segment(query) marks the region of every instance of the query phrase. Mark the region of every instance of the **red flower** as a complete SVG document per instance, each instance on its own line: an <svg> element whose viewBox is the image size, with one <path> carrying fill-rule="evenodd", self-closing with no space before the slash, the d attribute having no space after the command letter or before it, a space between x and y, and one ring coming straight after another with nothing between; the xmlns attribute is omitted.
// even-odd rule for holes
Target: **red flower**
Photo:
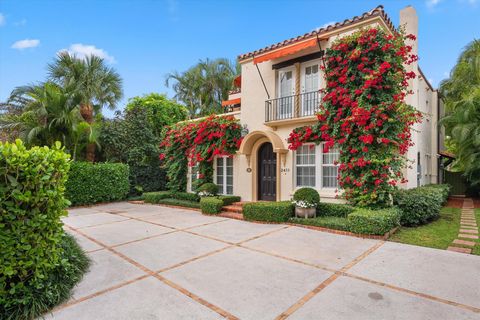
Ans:
<svg viewBox="0 0 480 320"><path fill-rule="evenodd" d="M366 144L370 144L372 143L374 138L372 138L374 137L370 134L366 135L363 135L359 137L359 140Z"/></svg>

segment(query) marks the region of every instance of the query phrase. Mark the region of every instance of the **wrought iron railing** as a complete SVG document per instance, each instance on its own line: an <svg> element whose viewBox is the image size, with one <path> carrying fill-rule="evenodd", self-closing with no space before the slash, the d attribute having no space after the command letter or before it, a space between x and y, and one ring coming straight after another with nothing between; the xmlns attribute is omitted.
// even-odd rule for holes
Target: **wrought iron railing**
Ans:
<svg viewBox="0 0 480 320"><path fill-rule="evenodd" d="M318 111L321 100L320 101L321 96L319 91L313 91L299 94L267 100L265 103L265 122L298 118L315 115L314 114Z"/></svg>

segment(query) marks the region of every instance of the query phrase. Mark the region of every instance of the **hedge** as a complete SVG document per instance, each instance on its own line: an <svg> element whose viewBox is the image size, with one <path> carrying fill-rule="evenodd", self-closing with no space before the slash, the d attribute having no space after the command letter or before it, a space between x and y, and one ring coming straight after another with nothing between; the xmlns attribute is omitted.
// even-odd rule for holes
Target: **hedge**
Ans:
<svg viewBox="0 0 480 320"><path fill-rule="evenodd" d="M222 200L224 206L230 205L236 202L240 202L241 201L241 197L240 196L226 195L220 195L222 196L218 196L218 199Z"/></svg>
<svg viewBox="0 0 480 320"><path fill-rule="evenodd" d="M400 208L402 212L401 217L401 224L407 226L412 226L424 224L434 219L438 218L442 206L447 200L450 187L447 185L429 185L411 189L402 189L397 191L393 196L393 203Z"/></svg>
<svg viewBox="0 0 480 320"><path fill-rule="evenodd" d="M38 302L39 294L50 292L49 299L54 300L53 293L55 293L59 284L47 282L55 268L71 268L69 260L65 258L62 242L64 233L60 218L66 215L66 208L69 203L64 197L65 187L70 164L68 154L64 153L58 142L53 148L43 147L34 147L28 150L19 139L14 143L0 143L0 252L0 313L4 315L14 312L27 315L32 318L44 309Z"/></svg>
<svg viewBox="0 0 480 320"><path fill-rule="evenodd" d="M214 197L203 197L200 201L200 207L202 211L202 213L207 214L216 214L220 213L224 203L221 199Z"/></svg>
<svg viewBox="0 0 480 320"><path fill-rule="evenodd" d="M168 198L171 198L172 193L169 191L160 191L158 192L148 192L143 194L143 200L148 203L158 203L160 200Z"/></svg>
<svg viewBox="0 0 480 320"><path fill-rule="evenodd" d="M354 207L347 204L327 203L320 202L317 206L317 216L326 216L343 217L347 217L350 213L354 211L355 209Z"/></svg>
<svg viewBox="0 0 480 320"><path fill-rule="evenodd" d="M346 217L328 216L322 216L320 217L304 219L306 218L290 218L290 222L298 224L314 226L322 227L332 229L338 230L349 231L348 221Z"/></svg>
<svg viewBox="0 0 480 320"><path fill-rule="evenodd" d="M171 198L165 198L167 199L162 199L157 202L159 204L163 204L168 205L185 207L190 208L200 208L200 203L198 202L186 200L182 200Z"/></svg>
<svg viewBox="0 0 480 320"><path fill-rule="evenodd" d="M281 202L261 202L247 203L243 205L243 215L245 220L265 221L272 222L284 222L288 221L293 214L294 209L294 205L289 201L285 201Z"/></svg>
<svg viewBox="0 0 480 320"><path fill-rule="evenodd" d="M195 202L199 202L201 197L194 193L182 192L171 192L171 198L182 200Z"/></svg>
<svg viewBox="0 0 480 320"><path fill-rule="evenodd" d="M347 218L348 222L348 227L351 232L361 234L383 235L400 224L401 211L398 208L392 207L391 208L379 209L375 210L363 208L358 208L353 212L349 214Z"/></svg>
<svg viewBox="0 0 480 320"><path fill-rule="evenodd" d="M71 165L71 171L66 186L66 197L70 200L73 205L93 204L99 202L106 202L125 199L129 191L129 169L128 165L119 163L102 163L74 162Z"/></svg>

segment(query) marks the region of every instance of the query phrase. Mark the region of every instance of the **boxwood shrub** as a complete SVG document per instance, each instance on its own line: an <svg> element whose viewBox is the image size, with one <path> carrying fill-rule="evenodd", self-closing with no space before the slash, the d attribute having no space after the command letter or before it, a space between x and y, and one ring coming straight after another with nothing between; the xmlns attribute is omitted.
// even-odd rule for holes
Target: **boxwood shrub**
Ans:
<svg viewBox="0 0 480 320"><path fill-rule="evenodd" d="M350 213L354 211L354 207L347 204L329 203L320 202L317 206L317 216L326 216L343 217L347 217Z"/></svg>
<svg viewBox="0 0 480 320"><path fill-rule="evenodd" d="M157 202L159 204L164 204L168 205L184 207L191 208L200 208L200 203L195 201L183 200L176 199L172 198L165 198L167 199L162 199Z"/></svg>
<svg viewBox="0 0 480 320"><path fill-rule="evenodd" d="M401 211L395 207L390 207L392 208L376 209L377 210L362 208L358 208L348 215L348 227L351 232L356 233L363 234L382 235L394 228L400 225L400 221Z"/></svg>
<svg viewBox="0 0 480 320"><path fill-rule="evenodd" d="M72 162L69 177L66 186L66 197L70 200L73 205L93 204L99 202L105 202L125 199L129 191L129 169L128 165L120 163L102 163Z"/></svg>
<svg viewBox="0 0 480 320"><path fill-rule="evenodd" d="M246 220L251 220L273 222L284 222L288 221L290 217L292 217L294 209L294 205L289 201L283 201L281 202L261 202L247 203L243 205L243 215Z"/></svg>
<svg viewBox="0 0 480 320"><path fill-rule="evenodd" d="M148 203L158 203L160 200L168 198L171 198L172 193L169 191L159 191L157 192L148 192L143 194L143 200Z"/></svg>
<svg viewBox="0 0 480 320"><path fill-rule="evenodd" d="M306 219L304 218L291 218L290 222L298 224L314 226L322 227L332 229L345 231L349 231L348 221L346 217L330 216L319 216L321 217L311 218Z"/></svg>
<svg viewBox="0 0 480 320"><path fill-rule="evenodd" d="M221 199L214 197L203 197L200 201L200 207L202 211L202 213L207 214L216 214L220 213L224 203Z"/></svg>
<svg viewBox="0 0 480 320"><path fill-rule="evenodd" d="M438 217L442 206L447 200L450 187L447 185L429 185L416 188L397 190L393 196L394 204L400 208L402 212L401 217L401 224L407 226L412 226L424 224Z"/></svg>
<svg viewBox="0 0 480 320"><path fill-rule="evenodd" d="M236 202L240 202L241 201L241 197L240 196L226 195L221 195L217 197L222 200L224 205L225 206L230 205Z"/></svg>
<svg viewBox="0 0 480 320"><path fill-rule="evenodd" d="M80 277L84 266L77 270L69 253L64 246L64 233L60 217L66 215L66 208L69 203L64 196L65 188L69 167L69 155L63 152L58 143L53 148L43 147L34 147L28 150L19 139L14 143L0 144L0 285L0 318L23 319L33 319L69 295L70 289L78 280L66 272L72 272ZM68 279L61 277L66 275Z"/></svg>
<svg viewBox="0 0 480 320"><path fill-rule="evenodd" d="M195 202L199 202L201 197L194 193L182 192L172 192L170 197L178 200L182 200Z"/></svg>

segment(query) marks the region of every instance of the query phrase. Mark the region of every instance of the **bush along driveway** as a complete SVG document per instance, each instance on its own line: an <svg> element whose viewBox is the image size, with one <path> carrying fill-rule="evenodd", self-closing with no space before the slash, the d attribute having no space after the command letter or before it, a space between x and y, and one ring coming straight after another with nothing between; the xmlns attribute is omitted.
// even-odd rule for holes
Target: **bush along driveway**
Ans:
<svg viewBox="0 0 480 320"><path fill-rule="evenodd" d="M76 288L72 299L47 316L48 319L272 319L436 319L476 319L480 318L479 277L474 276L480 267L480 258L472 255L370 239L364 239L316 231L283 224L260 224L214 216L207 216L195 211L150 205L136 205L128 203L115 203L87 208L72 209L64 221L67 231L75 236L92 260L91 270Z"/></svg>

